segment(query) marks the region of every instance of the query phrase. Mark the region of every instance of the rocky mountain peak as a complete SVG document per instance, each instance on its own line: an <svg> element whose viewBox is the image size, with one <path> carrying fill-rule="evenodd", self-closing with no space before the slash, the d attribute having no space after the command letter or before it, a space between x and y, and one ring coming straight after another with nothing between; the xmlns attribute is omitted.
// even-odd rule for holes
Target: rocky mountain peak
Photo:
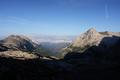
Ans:
<svg viewBox="0 0 120 80"><path fill-rule="evenodd" d="M114 32L107 32L109 31L105 32L97 32L96 29L92 28L90 29L84 33L82 34L78 37L76 39L73 43L72 45L72 49L77 47L79 49L85 49L92 46L98 46L101 42L101 40L104 44L104 45L108 46L112 45L117 42L118 39L113 36L118 36L119 38L120 34L120 33ZM112 37L112 39L107 39L108 37ZM110 45L105 45L108 44Z"/></svg>
<svg viewBox="0 0 120 80"><path fill-rule="evenodd" d="M99 32L96 32L98 31L94 28L90 28L89 30L84 33L80 35L80 38L84 39L88 38L86 39L97 38L100 36Z"/></svg>
<svg viewBox="0 0 120 80"><path fill-rule="evenodd" d="M97 33L96 29L94 28L90 28L86 33L90 34L90 33L94 34L92 33Z"/></svg>
<svg viewBox="0 0 120 80"><path fill-rule="evenodd" d="M24 36L16 35L11 35L6 38L0 41L0 45L5 47L9 49L16 50L29 51L31 51L35 49L35 45L36 46L38 45L33 42L31 42L33 41L28 38Z"/></svg>
<svg viewBox="0 0 120 80"><path fill-rule="evenodd" d="M7 37L6 40L8 39L11 40L15 39L16 40L24 40L22 39L26 40L31 41L28 37L21 35L11 35Z"/></svg>
<svg viewBox="0 0 120 80"><path fill-rule="evenodd" d="M72 46L75 47L83 47L88 45L92 45L93 43L97 44L95 43L99 44L98 43L97 41L101 39L101 34L98 32L97 32L95 28L92 28L90 29L84 33L82 34L78 37L77 38L74 42Z"/></svg>

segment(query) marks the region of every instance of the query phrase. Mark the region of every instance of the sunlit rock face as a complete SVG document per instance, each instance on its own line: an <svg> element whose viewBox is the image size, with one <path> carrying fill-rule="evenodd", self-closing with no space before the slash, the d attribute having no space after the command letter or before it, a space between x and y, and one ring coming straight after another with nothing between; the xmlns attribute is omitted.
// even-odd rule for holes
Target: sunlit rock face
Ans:
<svg viewBox="0 0 120 80"><path fill-rule="evenodd" d="M86 32L82 34L78 37L77 38L74 42L72 46L75 47L81 47L81 48L88 45L92 45L93 44L98 45L103 36L100 34L99 35L99 31L98 33L94 28L92 28L90 29Z"/></svg>
<svg viewBox="0 0 120 80"><path fill-rule="evenodd" d="M89 29L89 30L82 34L78 37L77 38L74 42L73 41L72 47L84 49L84 48L94 46L98 46L101 42L102 41L104 45L109 46L114 45L118 40L118 38L115 38L115 36L120 37L120 33L115 32L117 33L113 32L98 32L93 28ZM107 37L114 37L111 39L105 39L103 42L102 40Z"/></svg>

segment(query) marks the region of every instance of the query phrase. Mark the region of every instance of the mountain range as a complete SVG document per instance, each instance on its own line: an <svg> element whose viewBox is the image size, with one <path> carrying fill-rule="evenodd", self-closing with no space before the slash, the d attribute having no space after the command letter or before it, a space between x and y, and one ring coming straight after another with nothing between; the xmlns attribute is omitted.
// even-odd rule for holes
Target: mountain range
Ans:
<svg viewBox="0 0 120 80"><path fill-rule="evenodd" d="M17 80L89 80L87 79L94 80L114 80L115 78L120 79L118 75L119 73L120 75L120 32L98 32L93 28L92 28L87 31L76 38L76 39L69 43L68 42L64 42L58 41L56 45L56 43L47 42L37 43L25 36L17 35L11 35L4 39L0 40L0 79L3 80L10 80L8 79ZM53 50L54 54L50 55L52 50ZM57 52L60 54L56 56Z"/></svg>

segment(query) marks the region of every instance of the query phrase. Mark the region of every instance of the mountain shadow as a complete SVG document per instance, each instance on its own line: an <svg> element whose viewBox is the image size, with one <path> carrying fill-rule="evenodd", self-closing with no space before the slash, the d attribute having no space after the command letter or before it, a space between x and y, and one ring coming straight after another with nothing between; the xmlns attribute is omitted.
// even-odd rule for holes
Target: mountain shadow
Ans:
<svg viewBox="0 0 120 80"><path fill-rule="evenodd" d="M60 61L54 60L38 59L21 60L10 58L8 58L0 57L0 80L74 80L72 79L78 80L77 77L77 73L73 66L70 64ZM77 78L74 78L75 76ZM73 76L74 74L74 77Z"/></svg>
<svg viewBox="0 0 120 80"><path fill-rule="evenodd" d="M116 65L114 67L109 66L103 67L103 65L99 65L99 68L95 66L91 65L85 65L77 66L77 67L72 64L70 64L60 60L53 60L37 59L25 60L21 60L10 58L6 58L0 57L0 80L90 80L88 79L97 80L102 80L113 79L118 78L119 80L119 76L116 75L120 73L120 66Z"/></svg>
<svg viewBox="0 0 120 80"><path fill-rule="evenodd" d="M101 41L99 45L100 46L92 46L86 50L82 53L76 52L71 52L67 54L66 55L64 58L64 60L70 61L72 60L74 61L75 59L75 63L77 61L81 64L119 64L120 62L120 58L119 60L120 54L119 55L120 51L120 37L112 36L114 37L104 37Z"/></svg>
<svg viewBox="0 0 120 80"><path fill-rule="evenodd" d="M77 68L79 73L81 76L80 78L84 80L90 79L97 80L106 80L110 79L114 80L115 78L119 78L119 76L117 76L120 72L120 37L112 36L114 37L104 37L101 41L99 45L100 46L92 46L86 50L86 51L82 53L76 52L71 52L65 55L67 56L64 57L64 61L68 63L73 64ZM106 42L107 40L107 44Z"/></svg>

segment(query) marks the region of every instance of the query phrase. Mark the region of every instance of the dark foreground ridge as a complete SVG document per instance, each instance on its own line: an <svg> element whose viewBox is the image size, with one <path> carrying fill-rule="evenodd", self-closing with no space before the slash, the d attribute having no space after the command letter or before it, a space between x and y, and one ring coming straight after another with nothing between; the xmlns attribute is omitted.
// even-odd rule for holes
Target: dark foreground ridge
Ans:
<svg viewBox="0 0 120 80"><path fill-rule="evenodd" d="M71 70L68 69L72 69L72 66L66 63L58 61L44 60L37 59L27 60L21 60L9 58L0 58L0 80L57 80L55 79L60 80L66 80L71 79L70 76L71 78L73 74L76 74ZM69 68L66 68L67 67Z"/></svg>
<svg viewBox="0 0 120 80"><path fill-rule="evenodd" d="M74 67L71 65L64 62L52 60L42 60L38 59L26 60L21 60L9 58L0 58L0 80L107 80L111 79L115 80L115 78L119 78L118 74L120 74L120 65L104 65L106 64L98 65L91 65L85 64L78 67Z"/></svg>

